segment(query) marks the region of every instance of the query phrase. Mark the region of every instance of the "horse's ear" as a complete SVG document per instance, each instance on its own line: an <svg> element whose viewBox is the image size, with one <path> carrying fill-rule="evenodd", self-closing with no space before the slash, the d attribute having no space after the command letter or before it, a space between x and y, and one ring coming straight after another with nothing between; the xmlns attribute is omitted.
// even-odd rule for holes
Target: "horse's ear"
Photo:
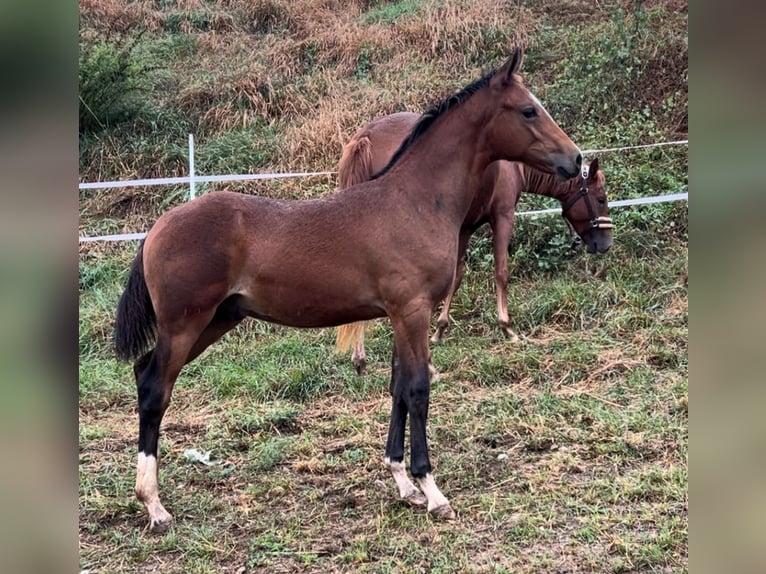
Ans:
<svg viewBox="0 0 766 574"><path fill-rule="evenodd" d="M520 46L517 45L514 49L513 53L506 63L502 67L499 71L499 74L503 81L505 83L513 81L513 74L517 73L521 66L523 58L523 52Z"/></svg>
<svg viewBox="0 0 766 574"><path fill-rule="evenodd" d="M592 179L596 177L596 173L598 172L599 168L598 162L598 158L595 158L590 162L589 167L589 176L588 174L589 179Z"/></svg>

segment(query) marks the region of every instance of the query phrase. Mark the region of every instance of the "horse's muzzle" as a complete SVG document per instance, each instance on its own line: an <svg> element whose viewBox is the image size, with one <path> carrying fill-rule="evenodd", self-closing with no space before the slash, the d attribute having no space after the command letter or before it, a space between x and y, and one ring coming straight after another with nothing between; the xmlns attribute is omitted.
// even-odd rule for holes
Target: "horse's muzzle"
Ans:
<svg viewBox="0 0 766 574"><path fill-rule="evenodd" d="M563 180L569 180L579 175L582 162L582 156L579 152L574 159L563 154L557 154L556 160L556 174Z"/></svg>
<svg viewBox="0 0 766 574"><path fill-rule="evenodd" d="M597 253L602 254L607 252L611 247L613 243L611 237L607 238L600 237L596 237L587 242L586 243L586 249L588 253L593 254Z"/></svg>

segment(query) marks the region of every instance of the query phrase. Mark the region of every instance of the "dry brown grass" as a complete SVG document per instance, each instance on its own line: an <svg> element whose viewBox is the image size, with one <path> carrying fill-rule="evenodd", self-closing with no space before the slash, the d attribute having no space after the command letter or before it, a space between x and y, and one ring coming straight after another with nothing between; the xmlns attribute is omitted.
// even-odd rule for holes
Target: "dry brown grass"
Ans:
<svg viewBox="0 0 766 574"><path fill-rule="evenodd" d="M334 81L327 75L324 80L333 83L333 93L315 103L311 113L299 117L286 128L285 136L278 158L278 163L289 169L298 169L302 166L310 165L323 170L335 170L343 147L358 126L376 117L403 110L395 97L383 95L371 86L352 84L344 80ZM413 109L422 109L420 105Z"/></svg>
<svg viewBox="0 0 766 574"><path fill-rule="evenodd" d="M131 2L124 2L120 0L79 0L80 26L81 33L101 34L108 33L122 33L138 29L149 31L156 31L162 28L164 21L163 13L156 9L156 2L149 0L139 0Z"/></svg>
<svg viewBox="0 0 766 574"><path fill-rule="evenodd" d="M402 20L395 25L405 44L416 54L425 59L437 58L449 66L470 66L474 60L486 61L486 54L508 53L514 44L527 45L529 36L534 30L536 19L531 12L517 3L507 1L466 3L455 0L449 0L445 2L435 1L424 2L423 17Z"/></svg>
<svg viewBox="0 0 766 574"><path fill-rule="evenodd" d="M210 136L253 127L260 121L278 122L283 133L269 163L274 169L333 170L343 144L358 126L378 116L403 110L420 111L479 76L485 67L498 64L515 42L526 46L539 21L531 10L508 0L461 2L423 1L418 15L406 14L392 21L366 24L361 16L372 2L298 1L263 0L255 2L233 0L211 3L189 0L158 9L155 2L81 2L84 33L100 36L132 30L159 33L173 16L180 31L193 39L193 47L184 58L162 63L173 76L175 84L155 104L176 110L195 126L194 132ZM106 178L151 177L180 175L182 165L158 152L127 153L116 142L104 141L99 158L84 156L80 170L84 181ZM188 15L204 12L208 28L197 30ZM108 171L98 168L105 157L111 165Z"/></svg>

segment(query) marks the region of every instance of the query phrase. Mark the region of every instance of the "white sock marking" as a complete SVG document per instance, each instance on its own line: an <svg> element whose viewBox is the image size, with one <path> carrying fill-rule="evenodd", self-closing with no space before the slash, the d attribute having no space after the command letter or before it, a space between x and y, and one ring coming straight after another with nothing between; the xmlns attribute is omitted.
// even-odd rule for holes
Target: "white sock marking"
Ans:
<svg viewBox="0 0 766 574"><path fill-rule="evenodd" d="M172 520L172 516L165 510L161 503L159 498L158 475L158 466L156 457L140 452L138 456L136 480L135 490L137 498L144 504L150 516L151 526L158 525L167 525Z"/></svg>
<svg viewBox="0 0 766 574"><path fill-rule="evenodd" d="M437 486L431 473L427 473L425 477L415 479L423 493L426 497L428 502L428 511L445 505L449 505L449 501L441 492Z"/></svg>
<svg viewBox="0 0 766 574"><path fill-rule="evenodd" d="M409 498L413 493L418 492L417 487L411 481L408 476L403 462L392 462L387 456L385 459L385 464L392 475L397 485L399 492L401 498Z"/></svg>

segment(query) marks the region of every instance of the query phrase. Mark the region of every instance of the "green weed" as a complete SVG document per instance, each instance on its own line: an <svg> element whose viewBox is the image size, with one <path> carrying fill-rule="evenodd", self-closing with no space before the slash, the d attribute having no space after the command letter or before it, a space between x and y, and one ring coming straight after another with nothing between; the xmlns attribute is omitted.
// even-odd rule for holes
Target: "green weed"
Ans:
<svg viewBox="0 0 766 574"><path fill-rule="evenodd" d="M402 16L417 15L421 9L421 3L417 0L399 0L401 1L390 2L369 10L360 17L361 23L368 25L377 23L384 24L390 24Z"/></svg>

